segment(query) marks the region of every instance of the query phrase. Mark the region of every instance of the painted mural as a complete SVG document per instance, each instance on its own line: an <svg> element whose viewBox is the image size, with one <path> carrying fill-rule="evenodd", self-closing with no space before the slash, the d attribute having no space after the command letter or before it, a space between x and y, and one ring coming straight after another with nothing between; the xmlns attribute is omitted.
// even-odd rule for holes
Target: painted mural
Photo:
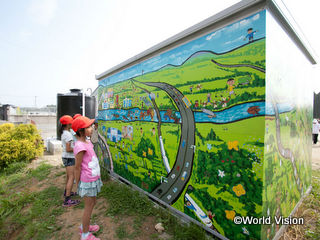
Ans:
<svg viewBox="0 0 320 240"><path fill-rule="evenodd" d="M311 148L312 144L311 140L312 110L312 66L305 57L281 28L271 15L267 13L267 54L267 79L266 90L267 94L266 101L265 140L263 201L263 216L280 219L289 217L297 204L305 194L311 185ZM270 224L262 226L262 234L261 239L272 239L282 226L274 221Z"/></svg>
<svg viewBox="0 0 320 240"><path fill-rule="evenodd" d="M112 158L101 161L122 177L182 212L231 239L261 239L261 225L235 225L233 219L237 216L247 216L260 217L262 213L263 171L266 104L265 106L265 25L266 11L261 11L253 15L126 69L99 82L99 131L110 151Z"/></svg>

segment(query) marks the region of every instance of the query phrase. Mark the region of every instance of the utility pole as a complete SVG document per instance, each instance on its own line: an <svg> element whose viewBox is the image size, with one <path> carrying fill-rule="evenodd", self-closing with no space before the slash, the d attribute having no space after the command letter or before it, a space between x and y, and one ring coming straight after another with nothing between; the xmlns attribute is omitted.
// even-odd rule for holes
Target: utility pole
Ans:
<svg viewBox="0 0 320 240"><path fill-rule="evenodd" d="M36 102L37 96L35 96L35 107L37 107L37 103Z"/></svg>

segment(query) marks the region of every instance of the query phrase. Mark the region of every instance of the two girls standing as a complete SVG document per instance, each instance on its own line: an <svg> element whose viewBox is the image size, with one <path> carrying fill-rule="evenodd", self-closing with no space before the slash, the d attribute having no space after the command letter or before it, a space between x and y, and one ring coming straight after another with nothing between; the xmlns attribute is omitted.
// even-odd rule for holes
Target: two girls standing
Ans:
<svg viewBox="0 0 320 240"><path fill-rule="evenodd" d="M80 116L73 120L71 126L73 130L77 136L77 140L74 146L73 151L75 159L74 176L76 181L77 191L80 197L84 198L85 206L82 218L82 223L79 229L81 236L81 240L101 240L95 237L91 232L96 232L101 228L97 225L90 225L90 220L92 213L94 207L96 203L96 198L97 194L101 191L102 183L100 176L100 168L99 164L98 159L94 151L92 143L86 137L91 137L93 129L92 126L95 120L82 116Z"/></svg>

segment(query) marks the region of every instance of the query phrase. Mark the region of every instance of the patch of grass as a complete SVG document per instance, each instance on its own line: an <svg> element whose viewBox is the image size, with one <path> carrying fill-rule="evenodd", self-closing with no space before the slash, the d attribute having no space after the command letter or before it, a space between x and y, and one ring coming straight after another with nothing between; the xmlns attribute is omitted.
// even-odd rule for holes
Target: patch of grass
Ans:
<svg viewBox="0 0 320 240"><path fill-rule="evenodd" d="M8 167L3 170L3 173L7 175L9 175L15 173L21 172L27 165L27 163L25 162L17 162L10 164Z"/></svg>
<svg viewBox="0 0 320 240"><path fill-rule="evenodd" d="M293 225L289 226L287 230L281 238L282 239L309 239L311 240L316 239L320 239L320 171L312 171L312 189L310 194L306 197L301 205L295 215L297 217L301 217L305 220L303 225Z"/></svg>
<svg viewBox="0 0 320 240"><path fill-rule="evenodd" d="M206 234L204 230L198 226L192 223L188 225L184 225L176 226L174 230L174 235L173 239L176 240L195 240L193 239L202 240L206 240L207 238Z"/></svg>
<svg viewBox="0 0 320 240"><path fill-rule="evenodd" d="M39 192L28 192L24 189L20 192L16 192L16 187L20 188L29 182L27 180L33 177L42 180L48 177L52 167L46 164L42 164L35 170L22 171L21 165L12 166L7 173L18 171L18 173L12 174L1 178L0 192L5 192L5 194L0 195L0 239L4 239L16 231L20 232L16 239L50 239L50 238L54 232L59 230L62 228L56 222L56 218L65 211L61 206L61 200L62 190L56 187L51 186Z"/></svg>
<svg viewBox="0 0 320 240"><path fill-rule="evenodd" d="M14 187L15 185L19 185L21 186L24 181L25 183L28 178L29 180L29 177L24 174L25 173L19 172L15 174L12 174L6 177L5 182L4 184L8 187Z"/></svg>
<svg viewBox="0 0 320 240"><path fill-rule="evenodd" d="M101 196L107 199L111 207L107 209L107 215L111 216L122 215L133 216L137 215L150 216L153 214L153 204L146 196L141 194L138 192L133 190L126 185L115 182L109 181L108 184L103 185L100 195Z"/></svg>
<svg viewBox="0 0 320 240"><path fill-rule="evenodd" d="M119 225L116 230L116 235L118 238L119 239L123 239L127 238L128 234L129 235L125 226L126 225Z"/></svg>
<svg viewBox="0 0 320 240"><path fill-rule="evenodd" d="M65 171L61 171L57 173L56 172L55 177L59 177L67 173Z"/></svg>
<svg viewBox="0 0 320 240"><path fill-rule="evenodd" d="M102 168L101 171L101 180L104 182L106 182L110 180L110 177L107 171L108 170L106 170Z"/></svg>
<svg viewBox="0 0 320 240"><path fill-rule="evenodd" d="M187 240L196 239L198 240L207 239L205 231L197 225L193 224L186 225L181 223L178 219L167 211L161 208L155 208L153 202L139 192L132 189L126 185L110 181L103 186L100 195L101 196L107 199L111 207L107 210L106 214L111 217L118 216L133 216L135 217L133 225L135 232L129 235L132 237L139 233L145 216L155 216L158 222L162 222L168 233L172 235L174 240ZM127 233L125 228L122 226L117 229L117 236L120 240L123 235Z"/></svg>
<svg viewBox="0 0 320 240"><path fill-rule="evenodd" d="M47 178L50 173L52 168L54 168L51 165L43 163L44 164L39 165L36 169L28 171L28 175L37 179L40 181L41 181Z"/></svg>
<svg viewBox="0 0 320 240"><path fill-rule="evenodd" d="M310 212L310 216L309 222L313 223L312 225L307 223L306 225L305 236L308 239L320 239L320 171L313 171L312 182L312 190L310 194L306 199L304 202L305 207L309 209L313 210L313 212Z"/></svg>
<svg viewBox="0 0 320 240"><path fill-rule="evenodd" d="M73 207L73 208L78 209L84 209L85 205L84 207L84 200L83 199L81 200L80 198L80 203L78 205L74 206Z"/></svg>

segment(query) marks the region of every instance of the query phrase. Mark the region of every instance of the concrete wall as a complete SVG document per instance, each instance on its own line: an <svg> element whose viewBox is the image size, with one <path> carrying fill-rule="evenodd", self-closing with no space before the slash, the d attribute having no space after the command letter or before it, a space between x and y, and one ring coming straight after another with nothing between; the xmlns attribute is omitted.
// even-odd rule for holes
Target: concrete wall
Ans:
<svg viewBox="0 0 320 240"><path fill-rule="evenodd" d="M30 123L35 124L37 128L41 131L41 135L44 140L48 138L56 137L56 116L40 115L10 115L8 121L14 123Z"/></svg>

